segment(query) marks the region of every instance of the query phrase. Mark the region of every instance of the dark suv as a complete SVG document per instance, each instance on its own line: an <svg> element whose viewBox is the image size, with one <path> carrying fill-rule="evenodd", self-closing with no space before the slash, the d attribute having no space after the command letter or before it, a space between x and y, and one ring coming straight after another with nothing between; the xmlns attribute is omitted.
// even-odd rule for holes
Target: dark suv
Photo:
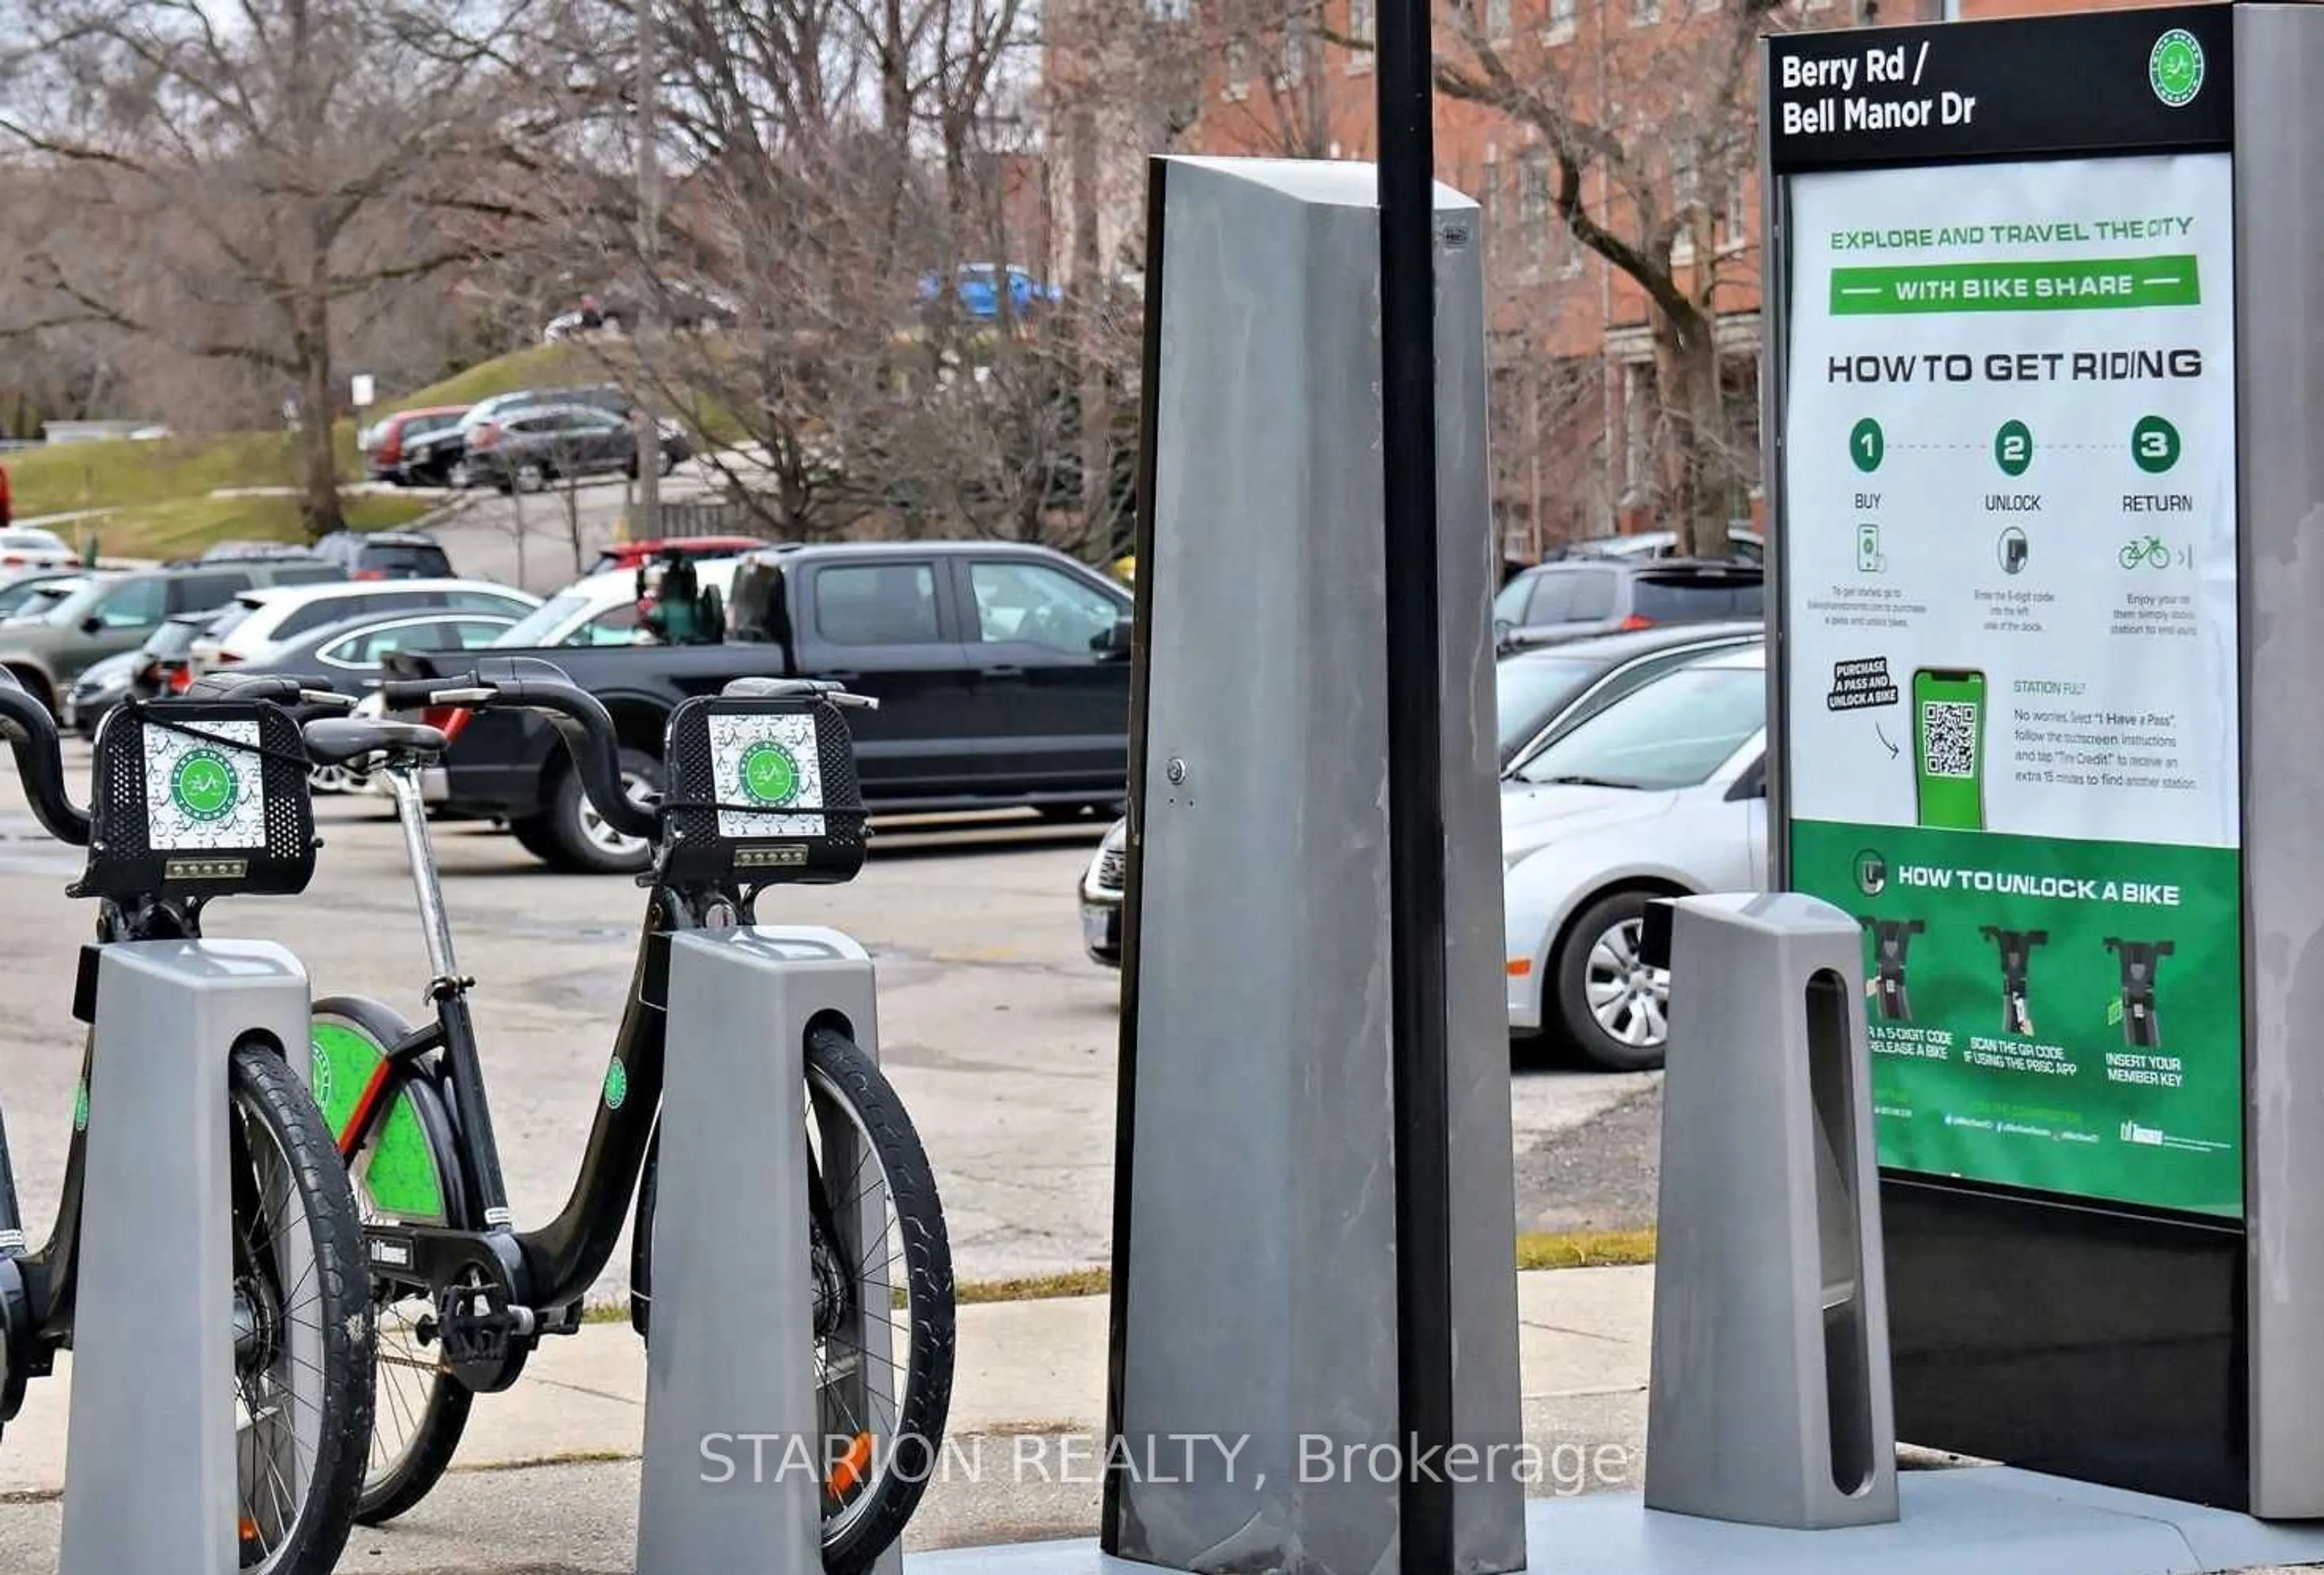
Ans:
<svg viewBox="0 0 2324 1575"><path fill-rule="evenodd" d="M1670 624L1757 619L1763 615L1763 568L1754 564L1674 559L1637 561L1564 559L1526 569L1508 581L1493 601L1495 640L1502 652L1599 634Z"/></svg>
<svg viewBox="0 0 2324 1575"><path fill-rule="evenodd" d="M369 531L339 531L326 537L315 548L316 555L340 566L347 579L361 580L456 578L445 549L431 537L420 532Z"/></svg>

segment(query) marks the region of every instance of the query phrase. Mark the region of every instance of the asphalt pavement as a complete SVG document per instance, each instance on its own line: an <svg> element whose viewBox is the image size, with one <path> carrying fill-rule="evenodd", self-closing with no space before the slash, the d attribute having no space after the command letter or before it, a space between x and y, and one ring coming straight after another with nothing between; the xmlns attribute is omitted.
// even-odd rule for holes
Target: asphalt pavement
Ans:
<svg viewBox="0 0 2324 1575"><path fill-rule="evenodd" d="M767 921L828 924L857 936L876 957L883 1058L928 1148L942 1191L959 1275L973 1281L1076 1269L1109 1261L1119 977L1083 955L1075 892L1102 824L1054 827L1025 815L886 824L864 873L850 886L792 889L761 904ZM434 832L461 968L479 981L472 996L512 1204L520 1220L542 1220L560 1207L570 1186L627 988L644 898L629 878L556 875L484 823L444 822ZM23 809L12 767L0 767L0 1097L27 1220L35 1237L54 1209L78 1076L80 1032L69 1018L70 958L95 915L62 894L80 859L45 839ZM315 882L301 898L225 901L208 915L212 934L275 938L302 956L318 994L364 993L415 1018L428 972L397 830L382 799L319 799L323 849ZM1528 1064L1513 1078L1521 1229L1617 1228L1651 1223L1658 1078L1600 1073L1554 1062ZM618 1249L595 1297L625 1295L627 1249ZM86 783L88 750L68 745L72 780Z"/></svg>

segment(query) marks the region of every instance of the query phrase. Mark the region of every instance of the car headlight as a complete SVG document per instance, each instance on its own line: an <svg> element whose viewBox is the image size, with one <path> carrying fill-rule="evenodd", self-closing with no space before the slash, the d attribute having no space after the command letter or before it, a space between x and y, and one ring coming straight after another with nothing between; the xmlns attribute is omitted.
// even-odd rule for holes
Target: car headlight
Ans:
<svg viewBox="0 0 2324 1575"><path fill-rule="evenodd" d="M1126 818L1116 822L1105 834L1100 845L1101 852L1124 851L1127 845L1128 824Z"/></svg>

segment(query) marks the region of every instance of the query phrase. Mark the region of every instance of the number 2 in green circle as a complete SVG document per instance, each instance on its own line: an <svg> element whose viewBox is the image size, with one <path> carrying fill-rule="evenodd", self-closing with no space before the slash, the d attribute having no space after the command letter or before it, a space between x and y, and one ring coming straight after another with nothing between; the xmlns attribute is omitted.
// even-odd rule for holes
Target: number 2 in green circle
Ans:
<svg viewBox="0 0 2324 1575"><path fill-rule="evenodd" d="M1878 421L1866 417L1856 423L1851 431L1849 442L1850 458L1858 470L1868 474L1878 469L1885 454L1885 436Z"/></svg>
<svg viewBox="0 0 2324 1575"><path fill-rule="evenodd" d="M2160 474L2172 469L2181 456L2181 445L2180 435L2171 422L2162 417L2151 415L2141 419L2135 425L2132 434L2132 456L2139 468L2150 474Z"/></svg>
<svg viewBox="0 0 2324 1575"><path fill-rule="evenodd" d="M2024 422L2013 419L2005 423L1997 431L1994 440L1993 451L1996 463L2005 474L2014 477L2024 474L2030 465L2034 454L2034 439L2029 428Z"/></svg>

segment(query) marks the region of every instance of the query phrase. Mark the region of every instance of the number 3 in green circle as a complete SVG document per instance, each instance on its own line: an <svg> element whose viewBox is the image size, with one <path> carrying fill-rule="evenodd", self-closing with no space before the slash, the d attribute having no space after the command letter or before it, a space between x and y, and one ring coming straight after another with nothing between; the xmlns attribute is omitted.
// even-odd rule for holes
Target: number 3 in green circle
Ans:
<svg viewBox="0 0 2324 1575"><path fill-rule="evenodd" d="M2135 425L2132 436L2133 456L2139 468L2150 474L2159 474L2169 471L2175 465L2181 453L2181 438L2172 424L2162 417L2151 415L2141 419Z"/></svg>
<svg viewBox="0 0 2324 1575"><path fill-rule="evenodd" d="M1868 474L1877 470L1885 455L1885 436L1878 421L1866 417L1856 423L1851 431L1849 442L1850 458L1858 470Z"/></svg>

